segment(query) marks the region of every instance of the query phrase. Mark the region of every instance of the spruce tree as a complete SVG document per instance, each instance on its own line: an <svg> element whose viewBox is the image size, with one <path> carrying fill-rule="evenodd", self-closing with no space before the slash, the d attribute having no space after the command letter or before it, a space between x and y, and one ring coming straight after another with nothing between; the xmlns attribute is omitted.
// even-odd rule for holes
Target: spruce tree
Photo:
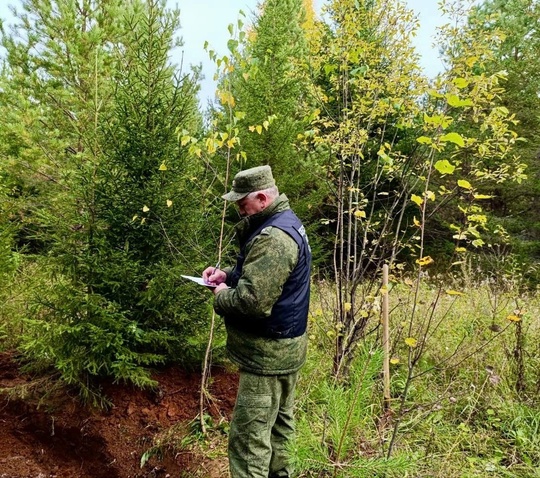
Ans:
<svg viewBox="0 0 540 478"><path fill-rule="evenodd" d="M7 174L19 185L19 241L39 265L41 290L32 303L32 312L26 322L21 348L34 365L54 366L66 382L78 385L86 398L92 397L91 376L108 376L142 385L150 385L148 366L173 358L186 359L191 351L186 345L196 332L189 316L204 317L204 302L177 292L179 284L175 271L183 264L193 267L196 255L189 241L198 236L195 227L197 192L190 185L196 171L183 152L176 135L176 128L188 125L192 129L200 125L196 99L196 78L171 66L169 57L179 25L179 11L167 11L164 0L88 1L76 8L68 0L24 0L22 12L18 13L15 33L1 38L8 53L2 124L8 144L4 149Z"/></svg>
<svg viewBox="0 0 540 478"><path fill-rule="evenodd" d="M527 166L527 177L519 189L501 184L494 184L489 193L494 196L491 202L491 210L512 236L512 249L518 254L520 261L527 263L536 258L540 252L540 218L538 213L540 198L540 169L538 165L538 159L540 152L540 117L538 113L540 106L540 64L538 53L540 46L540 35L538 31L538 24L540 20L540 5L535 0L487 0L471 11L471 20L477 23L480 36L497 30L502 36L502 40L493 53L493 60L486 65L486 73L504 72L506 77L500 82L505 91L501 94L501 104L514 114L517 122L514 127L519 136L525 140L516 144L515 152ZM537 272L534 281L539 280Z"/></svg>
<svg viewBox="0 0 540 478"><path fill-rule="evenodd" d="M311 83L308 73L309 57L308 32L306 28L306 18L313 18L312 5L302 0L266 0L261 4L242 48L233 51L236 55L233 68L227 75L227 82L222 81L222 86L227 84L234 99L234 108L240 115L237 124L241 148L245 153L244 160L233 165L233 174L241 169L267 164L271 166L280 188L289 198L294 209L308 227L312 229L321 199L326 193L325 183L320 166L320 157L302 144L310 124L310 116L313 109L311 97ZM317 248L316 238L313 234L312 247ZM311 9L306 17L306 6Z"/></svg>

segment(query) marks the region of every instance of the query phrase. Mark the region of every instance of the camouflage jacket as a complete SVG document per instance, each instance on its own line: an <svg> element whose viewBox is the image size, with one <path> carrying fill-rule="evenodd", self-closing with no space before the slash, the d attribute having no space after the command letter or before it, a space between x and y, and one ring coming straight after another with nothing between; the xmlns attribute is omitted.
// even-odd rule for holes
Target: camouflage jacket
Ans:
<svg viewBox="0 0 540 478"><path fill-rule="evenodd" d="M298 245L287 233L275 227L266 227L245 246L245 261L240 279L236 287L221 291L215 296L214 307L218 314L226 317L247 316L255 320L263 320L271 314L272 308L279 298L284 284L295 267L298 259ZM227 323L227 350L232 360L238 364L240 368L249 372L266 375L284 374L296 372L304 364L307 346L307 335L290 339L269 339L242 332ZM263 223L273 214L289 209L288 198L282 194L269 206L259 213L242 219L236 226L236 234L240 245ZM232 269L224 269L228 274Z"/></svg>

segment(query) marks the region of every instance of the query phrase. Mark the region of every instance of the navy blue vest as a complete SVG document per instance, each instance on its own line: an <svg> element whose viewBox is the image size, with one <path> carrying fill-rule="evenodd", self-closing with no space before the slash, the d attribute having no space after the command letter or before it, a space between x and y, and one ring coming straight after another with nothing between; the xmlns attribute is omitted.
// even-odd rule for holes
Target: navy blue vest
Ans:
<svg viewBox="0 0 540 478"><path fill-rule="evenodd" d="M265 228L271 226L279 228L293 238L299 247L299 255L297 263L284 285L281 296L273 306L270 317L263 319L259 319L251 317L226 317L225 320L239 330L268 338L293 338L303 335L306 330L310 296L310 286L311 252L305 230L299 219L292 210L288 209L272 216L250 234L247 240L242 244L235 266L226 283L235 288L242 274L242 269L245 258L245 246Z"/></svg>

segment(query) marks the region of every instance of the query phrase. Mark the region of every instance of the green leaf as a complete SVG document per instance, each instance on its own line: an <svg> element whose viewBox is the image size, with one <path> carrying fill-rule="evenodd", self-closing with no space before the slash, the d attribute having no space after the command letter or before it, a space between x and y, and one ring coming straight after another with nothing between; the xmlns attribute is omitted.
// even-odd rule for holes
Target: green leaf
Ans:
<svg viewBox="0 0 540 478"><path fill-rule="evenodd" d="M324 69L325 73L327 76L337 70L337 66L332 64L326 64L325 66L324 64Z"/></svg>
<svg viewBox="0 0 540 478"><path fill-rule="evenodd" d="M231 39L227 41L227 46L229 50L229 51L234 52L237 50L238 44L239 44L237 40Z"/></svg>
<svg viewBox="0 0 540 478"><path fill-rule="evenodd" d="M420 136L422 137L417 138L417 142L418 142L421 144L432 144L432 139L428 137L424 136Z"/></svg>
<svg viewBox="0 0 540 478"><path fill-rule="evenodd" d="M451 164L448 160L440 160L436 162L434 166L437 171L442 174L453 174L454 170L455 170L455 166Z"/></svg>

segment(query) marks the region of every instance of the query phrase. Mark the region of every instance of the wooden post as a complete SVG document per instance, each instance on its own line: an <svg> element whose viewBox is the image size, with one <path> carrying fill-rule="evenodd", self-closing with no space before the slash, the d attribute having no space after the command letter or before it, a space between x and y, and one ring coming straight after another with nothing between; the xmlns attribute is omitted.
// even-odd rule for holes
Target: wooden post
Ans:
<svg viewBox="0 0 540 478"><path fill-rule="evenodd" d="M389 304L388 281L389 268L386 263L383 267L383 293L382 314L383 336L382 335L384 357L383 362L384 395L384 404L385 410L389 410L391 397L390 390L390 350L389 327Z"/></svg>

